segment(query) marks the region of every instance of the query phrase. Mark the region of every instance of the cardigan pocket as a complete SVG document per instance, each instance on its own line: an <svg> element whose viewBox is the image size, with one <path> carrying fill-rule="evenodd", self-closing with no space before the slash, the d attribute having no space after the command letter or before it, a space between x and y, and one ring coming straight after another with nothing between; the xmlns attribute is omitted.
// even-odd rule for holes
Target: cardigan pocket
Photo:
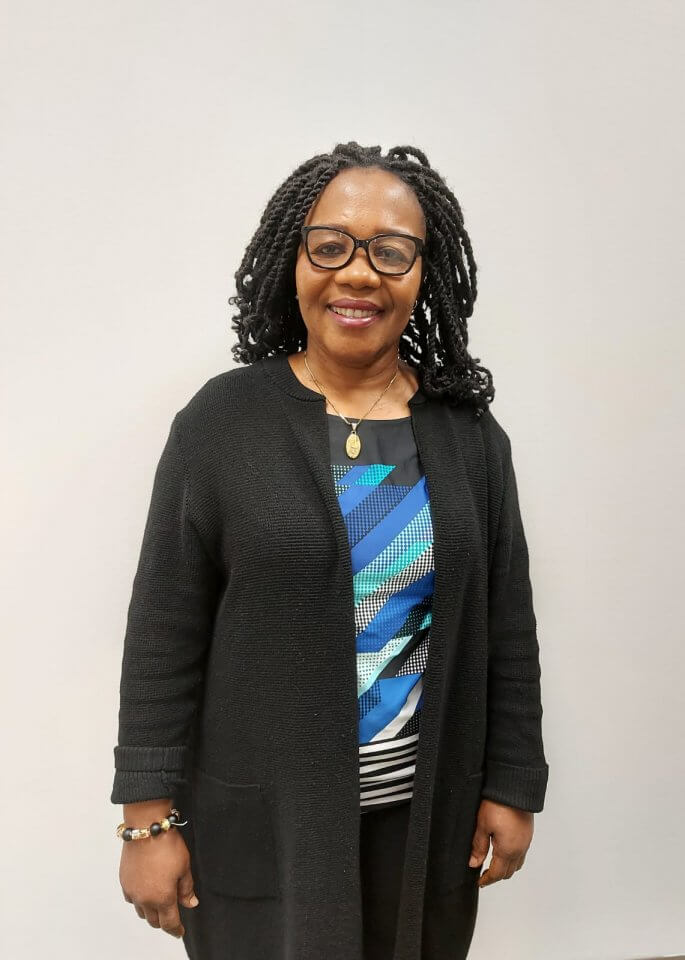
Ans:
<svg viewBox="0 0 685 960"><path fill-rule="evenodd" d="M475 883L483 867L469 867L469 862L480 803L484 770L464 777L461 784L461 795L458 802L453 832L448 844L447 857L443 875L439 882L439 891L446 893L465 883Z"/></svg>
<svg viewBox="0 0 685 960"><path fill-rule="evenodd" d="M271 815L265 785L256 783L241 784L225 782L194 766L192 806L194 820L193 831L200 889L205 888L222 895L246 898L271 898L280 896L276 852Z"/></svg>

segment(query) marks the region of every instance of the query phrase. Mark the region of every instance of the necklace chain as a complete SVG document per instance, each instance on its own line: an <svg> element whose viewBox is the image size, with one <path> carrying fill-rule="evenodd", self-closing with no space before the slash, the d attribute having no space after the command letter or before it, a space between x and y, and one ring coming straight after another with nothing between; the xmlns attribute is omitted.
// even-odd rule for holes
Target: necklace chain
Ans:
<svg viewBox="0 0 685 960"><path fill-rule="evenodd" d="M320 392L335 411L350 427L351 431L346 443L346 451L349 457L354 458L358 457L361 450L361 441L357 433L357 428L373 409L384 395L398 376L399 370L399 350L397 368L392 378L380 395L372 405L361 418L355 422L349 420L343 415L326 395L321 385L312 372L307 360L307 352L305 349L304 354L304 363L309 373L316 384Z"/></svg>
<svg viewBox="0 0 685 960"><path fill-rule="evenodd" d="M349 420L338 410L330 399L325 394L319 382L314 375L307 361L307 353L305 349L304 354L304 361L308 371L322 394L328 402L343 420L355 430L358 425L366 418L383 396L395 380L399 372L399 352L398 355L398 365L394 375L388 384L377 399L361 418L355 424Z"/></svg>

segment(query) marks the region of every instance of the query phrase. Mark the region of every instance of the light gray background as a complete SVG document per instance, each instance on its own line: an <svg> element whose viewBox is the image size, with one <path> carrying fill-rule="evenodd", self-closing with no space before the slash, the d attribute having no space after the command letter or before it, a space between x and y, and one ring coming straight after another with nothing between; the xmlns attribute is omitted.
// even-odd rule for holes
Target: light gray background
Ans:
<svg viewBox="0 0 685 960"><path fill-rule="evenodd" d="M342 141L421 146L463 204L479 267L479 296L471 326L471 352L493 371L497 392L493 410L511 436L529 546L542 656L545 742L551 771L546 803L523 871L482 892L472 960L609 960L683 952L685 884L683 849L683 415L683 71L685 3L658 0L378 3L117 1L2 3L2 390L4 473L2 722L4 787L1 954L9 960L40 957L108 960L182 957L182 944L138 919L118 884L120 807L109 804L125 615L155 468L173 415L209 377L231 366L227 298L234 290L232 278L269 195L299 162Z"/></svg>

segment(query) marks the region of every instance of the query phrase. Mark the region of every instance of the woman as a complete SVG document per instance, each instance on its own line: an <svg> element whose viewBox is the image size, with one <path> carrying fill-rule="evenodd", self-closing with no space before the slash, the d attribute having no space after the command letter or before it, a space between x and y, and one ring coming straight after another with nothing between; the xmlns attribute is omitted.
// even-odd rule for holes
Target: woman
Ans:
<svg viewBox="0 0 685 960"><path fill-rule="evenodd" d="M304 163L275 191L237 274L235 368L210 379L175 417L159 463L128 614L112 802L124 804L124 830L162 823L150 836L123 843L120 878L125 897L147 923L181 937L193 960L459 960L470 950L480 887L511 877L523 864L533 833L533 813L542 809L548 774L541 734L540 668L527 553L508 436L488 409L494 395L490 373L467 354L467 325L476 295L476 267L458 202L420 150L365 148L350 142ZM173 806L181 826L163 820ZM480 875L492 839L493 859Z"/></svg>

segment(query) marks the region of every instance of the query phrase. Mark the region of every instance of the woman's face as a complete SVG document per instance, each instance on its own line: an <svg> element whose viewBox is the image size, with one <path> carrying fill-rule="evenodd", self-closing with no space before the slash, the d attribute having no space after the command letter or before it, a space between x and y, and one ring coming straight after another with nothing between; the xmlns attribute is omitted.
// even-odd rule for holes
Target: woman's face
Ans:
<svg viewBox="0 0 685 960"><path fill-rule="evenodd" d="M296 286L300 311L308 332L308 347L314 345L325 353L338 359L359 362L369 361L389 350L395 353L402 333L407 324L420 288L422 259L418 256L409 273L396 276L378 273L371 267L364 248L357 248L351 261L344 268L332 270L315 266L309 261L304 245L300 243L296 265ZM397 175L375 168L353 168L339 173L326 186L308 212L304 225L338 226L360 239L366 239L380 233L405 233L425 240L425 218L415 193ZM329 304L340 299L367 300L381 308L375 319L363 326L346 325L343 318L337 319L329 308Z"/></svg>

